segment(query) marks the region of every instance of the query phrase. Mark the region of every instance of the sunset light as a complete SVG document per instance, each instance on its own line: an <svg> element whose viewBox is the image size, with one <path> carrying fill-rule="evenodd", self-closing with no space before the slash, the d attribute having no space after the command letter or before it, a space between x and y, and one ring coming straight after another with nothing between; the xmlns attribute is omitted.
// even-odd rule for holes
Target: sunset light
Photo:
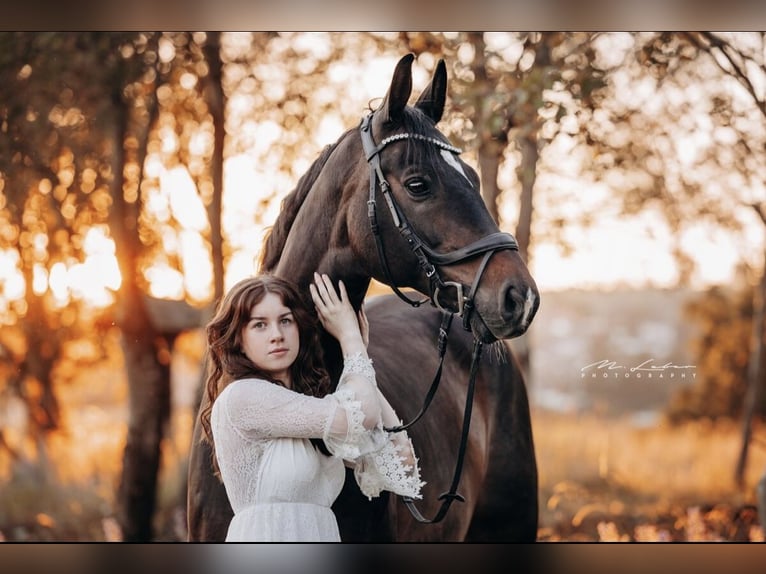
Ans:
<svg viewBox="0 0 766 574"><path fill-rule="evenodd" d="M0 32L0 542L217 542L255 525L254 538L292 531L270 521L299 514L328 535L335 517L341 541L458 542L764 542L766 535L766 390L763 386L766 349L766 32L455 31L411 32L226 31ZM304 280L312 264L344 281L351 301L367 310L372 371L362 373L377 389L367 400L388 419L412 420L433 377L443 382L420 422L406 429L423 485L419 508L432 515L457 448L466 447L459 497L442 526L421 526L384 503L373 519L353 501L325 456L308 442L305 421L267 416L292 393L308 406L345 393L346 342L359 341L357 325L329 306L313 327L289 298L301 337L269 326L269 354L308 364L245 358L240 340L261 288L221 300L238 281L259 273L264 246L274 230L268 269L288 281ZM257 514L263 492L244 502L230 529L227 435L263 476L278 476L288 505L306 480L340 493L338 500L297 500L297 509ZM391 281L431 281L436 303L449 309L462 301L449 334L427 298L414 310L375 278L388 262ZM404 216L427 248L413 254L394 227L376 164ZM394 489L381 500L395 501L403 484L384 486L377 467L355 461L360 489ZM244 408L228 419L212 406L230 384ZM203 432L209 413L224 480L217 480ZM384 255L377 253L368 214L371 182ZM469 442L458 445L462 413L473 412ZM217 335L213 317L230 314L234 322ZM480 186L456 162L458 157L476 172Z"/></svg>
<svg viewBox="0 0 766 574"><path fill-rule="evenodd" d="M58 304L63 306L68 303L70 297L85 301L95 307L103 307L112 303L114 299L114 292L119 288L121 281L120 274L115 255L115 249L113 240L107 236L107 229L103 227L92 227L87 232L83 241L83 247L86 257L82 263L74 263L68 266L61 261L53 265L49 278L50 287Z"/></svg>
<svg viewBox="0 0 766 574"><path fill-rule="evenodd" d="M0 303L6 310L9 302L22 298L24 294L25 286L23 277L18 269L20 257L17 250L13 249L7 249L5 250L0 250L0 288Z"/></svg>

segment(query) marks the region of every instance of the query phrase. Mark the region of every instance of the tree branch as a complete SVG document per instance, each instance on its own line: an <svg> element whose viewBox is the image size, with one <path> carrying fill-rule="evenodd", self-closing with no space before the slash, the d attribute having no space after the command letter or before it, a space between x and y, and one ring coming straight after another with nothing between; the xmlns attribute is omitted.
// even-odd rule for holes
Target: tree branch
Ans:
<svg viewBox="0 0 766 574"><path fill-rule="evenodd" d="M766 224L766 209L763 204L757 203L753 203L749 205L754 209L761 219L765 226Z"/></svg>
<svg viewBox="0 0 766 574"><path fill-rule="evenodd" d="M757 90L740 62L735 61L738 57L740 61L752 61L762 70L766 72L763 65L753 61L750 57L746 56L728 42L709 32L700 32L698 33L688 33L684 34L694 45L708 53L719 68L725 73L732 76L739 81L752 97L754 102L764 117L766 117L766 101L758 95ZM716 54L722 55L731 67L731 71L720 61Z"/></svg>

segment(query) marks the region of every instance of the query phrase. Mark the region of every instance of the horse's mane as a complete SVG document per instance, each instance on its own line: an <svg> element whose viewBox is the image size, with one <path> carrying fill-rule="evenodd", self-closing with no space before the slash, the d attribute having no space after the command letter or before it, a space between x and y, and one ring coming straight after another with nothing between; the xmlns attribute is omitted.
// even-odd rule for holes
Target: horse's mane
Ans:
<svg viewBox="0 0 766 574"><path fill-rule="evenodd" d="M300 178L296 187L283 201L280 212L265 241L260 266L261 272L272 272L277 264L284 248L288 235L302 205L314 183L321 172L331 154L340 143L352 130L348 130L334 143L326 146L304 175Z"/></svg>
<svg viewBox="0 0 766 574"><path fill-rule="evenodd" d="M359 129L355 127L348 130L333 144L326 146L304 175L300 178L296 187L283 201L280 213L267 236L262 253L260 268L261 272L273 272L277 265L293 223L301 207L314 183L323 169L333 151L351 133ZM401 120L402 128L407 132L428 135L433 135L434 126L433 121L419 110L412 107L405 107ZM436 146L424 145L416 140L408 140L408 148L407 153L410 161L433 163L439 152Z"/></svg>

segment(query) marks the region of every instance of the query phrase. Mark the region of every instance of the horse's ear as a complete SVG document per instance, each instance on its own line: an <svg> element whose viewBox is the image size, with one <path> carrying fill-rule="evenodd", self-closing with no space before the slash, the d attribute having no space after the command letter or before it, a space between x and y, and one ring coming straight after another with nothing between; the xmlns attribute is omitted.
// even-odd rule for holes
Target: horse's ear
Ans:
<svg viewBox="0 0 766 574"><path fill-rule="evenodd" d="M401 115L402 111L407 104L412 90L412 85L411 68L414 58L414 54L407 54L399 60L395 69L389 89L381 108L383 115L384 121L388 122L397 120Z"/></svg>
<svg viewBox="0 0 766 574"><path fill-rule="evenodd" d="M447 75L446 66L444 60L440 58L433 75L431 81L421 94L414 106L421 110L436 123L440 121L445 107L447 84Z"/></svg>

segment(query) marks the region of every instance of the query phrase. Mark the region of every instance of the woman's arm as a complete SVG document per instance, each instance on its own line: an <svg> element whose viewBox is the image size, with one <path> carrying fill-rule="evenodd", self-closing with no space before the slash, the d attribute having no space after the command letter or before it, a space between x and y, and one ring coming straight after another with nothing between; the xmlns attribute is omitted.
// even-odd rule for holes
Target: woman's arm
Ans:
<svg viewBox="0 0 766 574"><path fill-rule="evenodd" d="M326 275L314 274L314 283L310 285L310 292L322 324L327 331L339 341L344 359L344 372L341 378L342 386L352 392L361 404L365 417L363 425L367 430L381 426L381 407L371 363L367 354L366 338L362 331L358 318L351 305L343 282L339 281L337 293L331 279Z"/></svg>
<svg viewBox="0 0 766 574"><path fill-rule="evenodd" d="M394 426L401 424L394 410L377 387L374 370L367 354L368 326L365 313L360 310L358 318L351 306L343 283L339 282L337 294L329 277L315 274L315 281L310 289L320 320L327 331L339 341L344 357L344 369L335 394L340 398L347 392L346 399L361 401L365 414L365 428L369 429L370 439L365 450L359 450L357 455L342 458L354 460L354 474L361 491L370 498L377 496L384 490L415 498L421 498L420 490L424 483L420 479L419 467L409 438L405 432L389 433L383 430L383 425ZM372 428L367 425L372 422L376 423Z"/></svg>

